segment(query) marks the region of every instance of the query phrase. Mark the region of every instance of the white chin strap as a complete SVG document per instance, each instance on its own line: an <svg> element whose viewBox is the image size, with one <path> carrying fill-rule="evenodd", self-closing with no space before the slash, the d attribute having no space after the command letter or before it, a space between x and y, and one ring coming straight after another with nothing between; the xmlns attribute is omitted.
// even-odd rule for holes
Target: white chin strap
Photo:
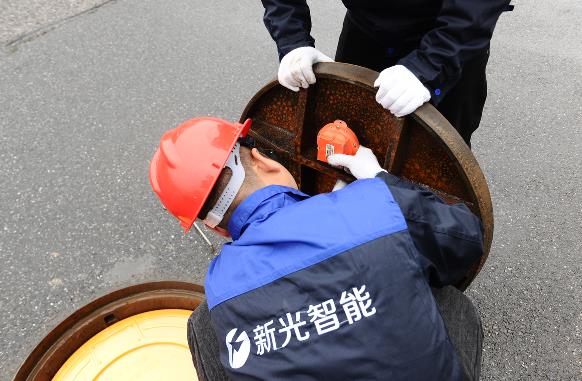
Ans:
<svg viewBox="0 0 582 381"><path fill-rule="evenodd" d="M226 187L215 205L208 213L206 217L203 221L206 225L212 228L216 227L222 220L227 210L234 200L244 181L245 177L245 173L240 156L240 143L237 142L228 158L225 167L231 168L232 175Z"/></svg>

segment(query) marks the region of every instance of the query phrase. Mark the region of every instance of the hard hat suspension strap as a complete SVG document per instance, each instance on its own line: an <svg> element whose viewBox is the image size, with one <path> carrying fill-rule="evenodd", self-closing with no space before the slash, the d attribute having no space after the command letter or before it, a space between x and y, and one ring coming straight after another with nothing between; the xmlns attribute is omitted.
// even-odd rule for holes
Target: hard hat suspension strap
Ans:
<svg viewBox="0 0 582 381"><path fill-rule="evenodd" d="M231 168L232 175L227 185L214 206L208 213L206 217L203 221L206 225L212 228L216 227L222 220L228 209L234 200L244 181L245 177L245 171L240 158L240 143L237 142L228 158L225 167Z"/></svg>

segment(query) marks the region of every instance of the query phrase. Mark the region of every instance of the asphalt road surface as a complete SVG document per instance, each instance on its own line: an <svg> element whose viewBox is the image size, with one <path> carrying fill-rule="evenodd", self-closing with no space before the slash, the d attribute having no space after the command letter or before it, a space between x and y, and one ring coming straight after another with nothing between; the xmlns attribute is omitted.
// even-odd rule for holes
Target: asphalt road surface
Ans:
<svg viewBox="0 0 582 381"><path fill-rule="evenodd" d="M11 36L26 36L1 48L0 60L0 379L8 380L37 341L61 319L104 292L146 280L173 279L201 282L212 253L195 233L183 236L177 223L161 209L147 182L147 165L162 132L193 116L213 115L236 120L253 94L277 73L276 49L262 23L262 9L259 1L119 0L70 18L70 7L52 17L43 27L31 33L38 23L14 22ZM480 130L474 135L474 151L489 181L494 202L496 229L490 258L468 292L480 309L485 330L483 380L582 380L582 45L579 33L582 5L578 0L557 0L550 2L517 2L515 12L502 15L493 39L489 68L489 96ZM319 48L330 56L334 53L344 11L340 1L311 1L315 37ZM13 17L4 11L16 2L3 2L2 18Z"/></svg>
<svg viewBox="0 0 582 381"><path fill-rule="evenodd" d="M29 32L33 32L39 29L47 30L58 27L61 23L84 12L89 12L108 2L116 0L0 0L0 43L3 44L9 43L27 36Z"/></svg>

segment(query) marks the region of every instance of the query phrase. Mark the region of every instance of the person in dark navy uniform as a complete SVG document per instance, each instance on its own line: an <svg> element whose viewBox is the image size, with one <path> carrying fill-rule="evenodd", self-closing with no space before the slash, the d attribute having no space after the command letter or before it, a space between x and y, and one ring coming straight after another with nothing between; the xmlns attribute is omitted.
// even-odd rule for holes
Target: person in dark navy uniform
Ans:
<svg viewBox="0 0 582 381"><path fill-rule="evenodd" d="M347 10L335 57L336 61L359 65L381 72L375 84L378 89L376 101L397 116L403 116L411 113L424 103L430 101L457 130L469 146L472 134L479 126L487 94L486 67L488 61L490 41L497 21L502 12L513 9L508 0L343 0ZM261 0L265 9L264 22L278 49L280 63L278 77L281 84L295 92L316 82L311 66L318 62L327 62L333 60L314 48L316 42L311 35L311 19L306 0Z"/></svg>
<svg viewBox="0 0 582 381"><path fill-rule="evenodd" d="M483 334L477 310L461 292L453 288L480 259L483 253L483 238L480 220L463 204L448 205L431 191L398 178L383 170L371 150L361 146L355 156L329 155L330 165L346 168L357 180L341 189L311 197L299 191L293 177L283 165L257 150L245 135L251 123L232 124L212 118L198 118L166 133L150 165L150 182L163 204L187 230L197 217L210 227L232 237L209 266L205 284L207 301L194 311L188 326L188 339L199 378L205 380L478 380Z"/></svg>

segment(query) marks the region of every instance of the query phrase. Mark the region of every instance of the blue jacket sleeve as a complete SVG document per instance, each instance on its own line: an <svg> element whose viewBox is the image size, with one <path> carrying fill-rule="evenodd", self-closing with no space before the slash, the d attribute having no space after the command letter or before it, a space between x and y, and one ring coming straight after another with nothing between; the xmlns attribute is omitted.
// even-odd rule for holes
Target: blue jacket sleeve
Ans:
<svg viewBox="0 0 582 381"><path fill-rule="evenodd" d="M265 10L263 19L265 25L273 39L276 43L280 60L289 52L295 48L309 46L313 47L315 41L310 34L311 30L311 20L309 8L305 0L261 0Z"/></svg>
<svg viewBox="0 0 582 381"><path fill-rule="evenodd" d="M433 104L437 105L450 89L454 87L460 77L464 64L481 55L487 54L494 28L500 15L504 11L514 9L509 4L510 0L444 0L434 28L424 35L418 48L402 58L399 62L410 70L431 92Z"/></svg>
<svg viewBox="0 0 582 381"><path fill-rule="evenodd" d="M480 219L475 215L462 203L451 205L446 204L437 196L427 189L401 179L386 172L381 172L377 175L387 184L394 198L399 205L407 222L408 228L414 243L420 254L421 266L431 285L439 287L458 284L483 255L483 237Z"/></svg>

